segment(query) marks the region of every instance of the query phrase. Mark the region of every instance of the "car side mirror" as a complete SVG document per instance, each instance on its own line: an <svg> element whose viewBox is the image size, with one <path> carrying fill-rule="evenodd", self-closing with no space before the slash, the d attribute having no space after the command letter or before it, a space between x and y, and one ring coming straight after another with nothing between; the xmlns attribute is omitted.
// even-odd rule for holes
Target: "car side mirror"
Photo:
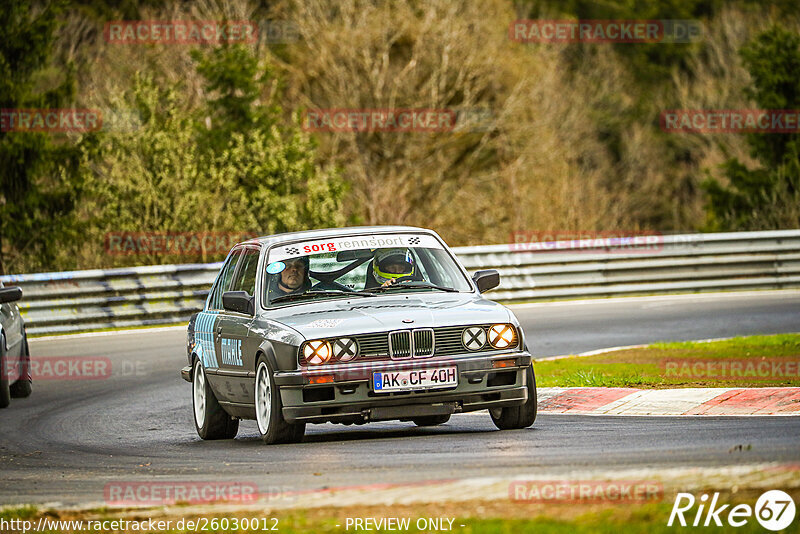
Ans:
<svg viewBox="0 0 800 534"><path fill-rule="evenodd" d="M9 287L0 289L0 304L17 301L22 298L22 291L20 287L13 286Z"/></svg>
<svg viewBox="0 0 800 534"><path fill-rule="evenodd" d="M254 311L254 297L250 296L246 291L229 291L223 293L222 298L223 307L226 311L230 311L252 315Z"/></svg>
<svg viewBox="0 0 800 534"><path fill-rule="evenodd" d="M494 269L487 270L482 270L474 272L472 279L478 288L479 292L483 293L497 287L500 282L500 276L498 271Z"/></svg>

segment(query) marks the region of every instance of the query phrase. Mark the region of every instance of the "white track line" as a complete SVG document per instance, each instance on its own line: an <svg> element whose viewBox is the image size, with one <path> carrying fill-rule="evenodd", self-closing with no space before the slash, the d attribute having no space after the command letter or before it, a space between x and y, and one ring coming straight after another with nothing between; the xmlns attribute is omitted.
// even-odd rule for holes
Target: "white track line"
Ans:
<svg viewBox="0 0 800 534"><path fill-rule="evenodd" d="M41 341L66 340L80 338L102 337L114 335L123 335L140 333L145 334L178 331L186 331L188 324L188 320L186 325L170 326L166 327L136 328L106 331L98 332L90 332L71 334L52 335L37 337L31 337L28 339L29 343Z"/></svg>
<svg viewBox="0 0 800 534"><path fill-rule="evenodd" d="M777 295L791 297L800 296L800 290L794 289L782 289L780 290L736 291L728 292L710 292L673 294L642 296L612 297L606 298L601 297L588 299L570 300L560 300L540 302L534 302L506 305L513 309L522 309L555 306L564 306L598 304L620 304L638 302L657 302L675 300L704 300L724 298L739 298L751 296Z"/></svg>

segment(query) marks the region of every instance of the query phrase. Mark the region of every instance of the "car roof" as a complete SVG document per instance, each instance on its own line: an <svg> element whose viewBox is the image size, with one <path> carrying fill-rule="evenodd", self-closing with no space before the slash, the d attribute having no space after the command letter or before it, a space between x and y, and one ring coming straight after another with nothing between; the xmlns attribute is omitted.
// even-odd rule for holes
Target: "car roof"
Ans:
<svg viewBox="0 0 800 534"><path fill-rule="evenodd" d="M338 237L379 233L416 232L421 232L439 236L434 231L424 228L409 226L400 226L383 225L379 226L360 226L340 228L331 228L293 232L277 234L255 238L244 242L241 244L257 244L270 246L277 243L310 240L323 239L327 237Z"/></svg>

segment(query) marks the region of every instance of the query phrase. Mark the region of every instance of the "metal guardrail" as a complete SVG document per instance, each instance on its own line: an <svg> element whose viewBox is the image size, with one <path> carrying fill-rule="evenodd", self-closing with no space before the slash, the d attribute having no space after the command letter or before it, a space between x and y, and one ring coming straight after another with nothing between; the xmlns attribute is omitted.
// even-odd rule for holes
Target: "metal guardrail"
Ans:
<svg viewBox="0 0 800 534"><path fill-rule="evenodd" d="M452 249L469 271L492 268L501 272L501 286L488 295L493 299L506 302L665 293L800 287L800 230L677 235L651 238L645 246L629 246L626 240L567 241L464 247ZM191 314L201 308L221 263L210 263L15 275L0 277L5 284L22 286L23 296L20 307L30 335L95 330L107 328L167 324L186 321Z"/></svg>

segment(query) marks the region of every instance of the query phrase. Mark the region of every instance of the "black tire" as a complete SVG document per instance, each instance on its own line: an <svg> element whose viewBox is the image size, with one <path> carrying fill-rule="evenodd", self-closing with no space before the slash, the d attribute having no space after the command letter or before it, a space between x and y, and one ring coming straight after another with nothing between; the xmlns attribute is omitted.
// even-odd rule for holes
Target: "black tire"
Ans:
<svg viewBox="0 0 800 534"><path fill-rule="evenodd" d="M537 414L537 400L535 376L532 362L526 372L526 382L528 394L528 399L524 404L517 406L495 409L490 409L490 414L493 422L497 428L501 430L522 429L533 425Z"/></svg>
<svg viewBox="0 0 800 534"><path fill-rule="evenodd" d="M20 378L10 386L10 395L14 398L26 398L30 396L32 392L32 380L30 376L30 353L26 335L23 340L23 350L24 352L20 364Z"/></svg>
<svg viewBox="0 0 800 534"><path fill-rule="evenodd" d="M20 379L9 387L11 398L26 398L30 396L32 392L32 381L29 379Z"/></svg>
<svg viewBox="0 0 800 534"><path fill-rule="evenodd" d="M256 374L254 388L256 416L257 425L262 439L266 444L293 443L301 442L305 432L305 422L288 423L282 416L282 405L279 392L275 386L272 367L266 357L262 355L258 360L256 366Z"/></svg>
<svg viewBox="0 0 800 534"><path fill-rule="evenodd" d="M233 418L221 407L208 382L202 364L199 359L195 359L192 378L193 417L198 435L205 440L232 439L237 435L239 424L239 419ZM202 406L198 406L200 399L198 393L202 388Z"/></svg>
<svg viewBox="0 0 800 534"><path fill-rule="evenodd" d="M7 364L6 363L5 338L3 334L0 334L0 409L8 407L11 399L10 393Z"/></svg>
<svg viewBox="0 0 800 534"><path fill-rule="evenodd" d="M415 425L423 427L428 426L434 426L442 424L448 422L450 418L450 414L446 414L442 415L423 416L411 419Z"/></svg>

